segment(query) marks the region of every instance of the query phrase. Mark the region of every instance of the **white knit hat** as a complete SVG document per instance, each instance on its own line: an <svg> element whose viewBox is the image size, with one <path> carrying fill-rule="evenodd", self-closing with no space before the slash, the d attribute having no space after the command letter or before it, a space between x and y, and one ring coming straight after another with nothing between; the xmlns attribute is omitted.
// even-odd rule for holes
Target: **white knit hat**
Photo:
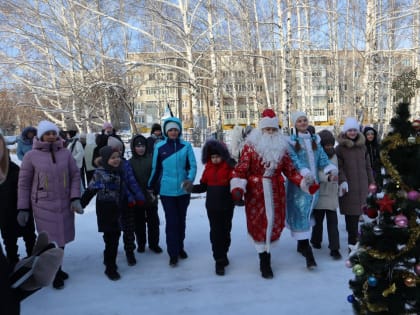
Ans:
<svg viewBox="0 0 420 315"><path fill-rule="evenodd" d="M166 135L167 133L170 129L178 129L176 130L180 131L180 126L175 122L171 121L165 124L165 131Z"/></svg>
<svg viewBox="0 0 420 315"><path fill-rule="evenodd" d="M353 117L348 117L347 119L346 117L344 124L342 128L342 130L345 134L348 130L352 129L355 129L359 131L360 126L359 125L358 121Z"/></svg>
<svg viewBox="0 0 420 315"><path fill-rule="evenodd" d="M58 136L59 130L59 128L53 123L49 121L46 120L40 121L37 128L37 136L40 140L44 133L45 133L48 131L55 131Z"/></svg>
<svg viewBox="0 0 420 315"><path fill-rule="evenodd" d="M260 129L267 128L279 128L279 124L278 117L277 117L272 109L265 109L262 114L262 118L259 123L259 127Z"/></svg>
<svg viewBox="0 0 420 315"><path fill-rule="evenodd" d="M297 120L301 117L306 117L307 119L307 117L306 113L300 111L296 111L291 114L291 117L292 127L295 127L296 123Z"/></svg>

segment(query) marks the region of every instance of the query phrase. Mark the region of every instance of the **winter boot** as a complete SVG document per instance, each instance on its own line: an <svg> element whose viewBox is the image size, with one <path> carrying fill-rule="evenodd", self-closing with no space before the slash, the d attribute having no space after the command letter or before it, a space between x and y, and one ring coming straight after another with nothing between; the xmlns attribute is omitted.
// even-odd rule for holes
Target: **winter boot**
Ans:
<svg viewBox="0 0 420 315"><path fill-rule="evenodd" d="M228 258L226 254L222 259L221 261L224 266L228 266L229 264L230 263Z"/></svg>
<svg viewBox="0 0 420 315"><path fill-rule="evenodd" d="M311 246L307 245L309 246L305 248L303 254L304 252L304 256L306 259L306 265L309 270L313 270L317 266L312 250Z"/></svg>
<svg viewBox="0 0 420 315"><path fill-rule="evenodd" d="M297 252L302 254L304 257L303 249L304 251L304 246L302 242L302 241L299 240L297 243Z"/></svg>
<svg viewBox="0 0 420 315"><path fill-rule="evenodd" d="M176 267L176 266L178 263L178 257L174 256L171 256L170 258L169 265L172 267Z"/></svg>
<svg viewBox="0 0 420 315"><path fill-rule="evenodd" d="M136 259L134 253L135 252L129 251L126 252L127 264L130 266L132 266L136 265Z"/></svg>
<svg viewBox="0 0 420 315"><path fill-rule="evenodd" d="M215 266L215 273L220 276L226 275L225 274L225 266L223 261L216 261Z"/></svg>
<svg viewBox="0 0 420 315"><path fill-rule="evenodd" d="M116 265L112 266L107 266L104 272L109 279L113 281L119 280L121 277L117 270L117 269Z"/></svg>
<svg viewBox="0 0 420 315"><path fill-rule="evenodd" d="M69 277L68 273L64 272L61 268L61 266L56 274L64 280L67 280Z"/></svg>
<svg viewBox="0 0 420 315"><path fill-rule="evenodd" d="M158 245L151 245L150 244L149 249L155 253L157 253L158 254L163 252L162 248Z"/></svg>
<svg viewBox="0 0 420 315"><path fill-rule="evenodd" d="M59 273L59 271L57 271L56 275L53 281L53 288L56 289L63 289L64 287L64 280Z"/></svg>
<svg viewBox="0 0 420 315"><path fill-rule="evenodd" d="M146 252L145 251L145 246L143 245L138 245L137 250L137 252L142 253Z"/></svg>
<svg viewBox="0 0 420 315"><path fill-rule="evenodd" d="M340 260L342 257L339 251L340 250L332 250L330 251L330 255L333 259L337 260Z"/></svg>
<svg viewBox="0 0 420 315"><path fill-rule="evenodd" d="M189 257L188 256L185 250L183 249L181 249L179 253L179 256L181 259L185 259Z"/></svg>
<svg viewBox="0 0 420 315"><path fill-rule="evenodd" d="M273 272L271 268L271 254L266 252L264 252L259 254L260 262L260 269L262 277L266 279L270 279L274 277Z"/></svg>

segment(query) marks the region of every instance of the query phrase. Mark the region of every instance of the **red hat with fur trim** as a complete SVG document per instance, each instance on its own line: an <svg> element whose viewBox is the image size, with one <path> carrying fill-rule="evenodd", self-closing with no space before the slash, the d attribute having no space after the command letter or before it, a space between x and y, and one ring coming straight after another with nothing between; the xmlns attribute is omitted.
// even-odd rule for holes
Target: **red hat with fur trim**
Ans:
<svg viewBox="0 0 420 315"><path fill-rule="evenodd" d="M265 109L262 114L262 117L259 123L259 127L260 129L267 128L279 128L279 123L278 118L275 114L275 113L272 109L268 108L269 109Z"/></svg>

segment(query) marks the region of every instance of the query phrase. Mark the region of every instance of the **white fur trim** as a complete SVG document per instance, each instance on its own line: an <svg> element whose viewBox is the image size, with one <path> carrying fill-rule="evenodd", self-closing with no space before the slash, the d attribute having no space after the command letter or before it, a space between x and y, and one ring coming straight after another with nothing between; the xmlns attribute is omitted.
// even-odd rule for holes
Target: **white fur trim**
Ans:
<svg viewBox="0 0 420 315"><path fill-rule="evenodd" d="M274 128L279 128L279 124L278 117L276 116L271 118L269 117L265 117L260 120L259 124L259 128L261 129L269 127Z"/></svg>
<svg viewBox="0 0 420 315"><path fill-rule="evenodd" d="M338 171L336 166L332 164L330 164L326 166L323 170L324 174L330 173L330 171L332 175L335 176L338 174Z"/></svg>
<svg viewBox="0 0 420 315"><path fill-rule="evenodd" d="M309 187L305 178L303 178L300 183L300 189L305 192L309 194Z"/></svg>
<svg viewBox="0 0 420 315"><path fill-rule="evenodd" d="M310 174L311 174L313 173L309 170L311 169L306 168L302 168L304 169L300 170L300 174L304 177Z"/></svg>
<svg viewBox="0 0 420 315"><path fill-rule="evenodd" d="M242 189L244 192L245 193L246 193L246 189L247 181L246 179L238 178L232 178L230 182L231 191L231 193L233 189L238 188Z"/></svg>
<svg viewBox="0 0 420 315"><path fill-rule="evenodd" d="M272 231L274 223L274 211L273 194L272 183L271 179L265 178L264 177L262 182L263 186L264 200L267 222L266 233L266 246L267 252L270 252L270 247Z"/></svg>
<svg viewBox="0 0 420 315"><path fill-rule="evenodd" d="M292 237L296 240L301 240L310 239L311 237L311 230L307 231L302 231L298 232L292 231L291 232Z"/></svg>

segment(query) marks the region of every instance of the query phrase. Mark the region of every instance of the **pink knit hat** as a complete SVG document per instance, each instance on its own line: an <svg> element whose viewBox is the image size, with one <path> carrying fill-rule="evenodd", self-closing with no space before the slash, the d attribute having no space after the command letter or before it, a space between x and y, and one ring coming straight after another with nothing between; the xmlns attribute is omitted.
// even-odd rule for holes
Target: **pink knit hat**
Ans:
<svg viewBox="0 0 420 315"><path fill-rule="evenodd" d="M112 128L113 128L113 126L111 122L104 122L103 127L103 129Z"/></svg>

